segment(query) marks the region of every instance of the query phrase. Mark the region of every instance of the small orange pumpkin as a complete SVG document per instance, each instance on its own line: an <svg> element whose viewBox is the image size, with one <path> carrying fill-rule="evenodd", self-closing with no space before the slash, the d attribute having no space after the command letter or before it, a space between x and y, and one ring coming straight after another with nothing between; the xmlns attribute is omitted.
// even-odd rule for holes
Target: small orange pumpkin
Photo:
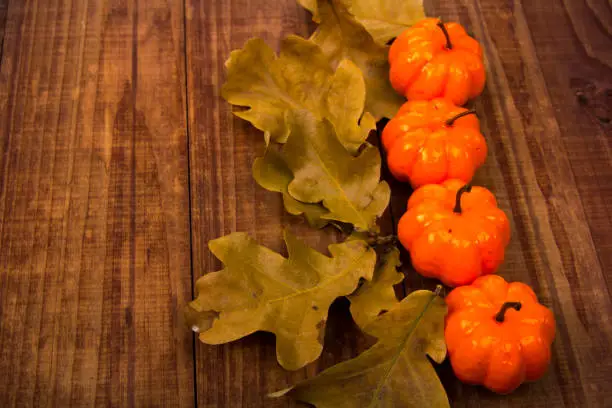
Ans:
<svg viewBox="0 0 612 408"><path fill-rule="evenodd" d="M450 361L456 375L461 381L471 384L481 384L492 391L503 394L510 393L525 381L534 381L542 377L549 365L551 354L550 347L555 335L555 321L553 313L538 302L536 295L530 287L520 282L509 283L496 274L477 278L472 285L455 288L446 298L448 309L445 324L445 336Z"/></svg>
<svg viewBox="0 0 612 408"><path fill-rule="evenodd" d="M474 112L457 106L445 99L435 99L431 101L410 101L404 104L393 119L389 121L382 133L382 142L387 154L387 161L389 169L395 178L401 181L410 182L414 188L427 184L437 184L452 178L470 182L476 169L485 163L487 152L486 142L480 131L480 123Z"/></svg>
<svg viewBox="0 0 612 408"><path fill-rule="evenodd" d="M458 105L464 105L468 100L476 97L483 91L486 77L481 46L477 41L468 35L463 27L457 23L443 24L439 19L428 18L412 26L397 37L390 48L389 56L390 68L390 81L396 91L410 100L428 100L438 97L448 98Z"/></svg>
<svg viewBox="0 0 612 408"><path fill-rule="evenodd" d="M482 187L472 187L459 180L448 180L440 185L426 185L416 190L409 199L407 211L400 219L398 227L398 236L401 243L410 253L413 266L423 276L436 278L451 287L469 284L482 275L494 273L503 261L510 234L509 222L504 212L497 207L496 200L490 191Z"/></svg>

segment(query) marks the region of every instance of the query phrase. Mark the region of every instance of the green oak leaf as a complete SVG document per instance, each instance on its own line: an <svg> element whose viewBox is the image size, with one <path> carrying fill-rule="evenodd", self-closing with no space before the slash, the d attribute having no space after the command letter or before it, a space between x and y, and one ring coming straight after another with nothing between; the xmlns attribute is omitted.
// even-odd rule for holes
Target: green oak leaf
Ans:
<svg viewBox="0 0 612 408"><path fill-rule="evenodd" d="M304 203L322 203L330 212L321 216L324 219L353 224L356 230L377 231L376 220L386 209L390 198L390 188L386 182L380 181L381 167L381 159L379 150L366 142L358 156L351 155L339 141L332 126L327 120L321 121L307 111L296 111L289 121L292 132L287 142L282 148L281 153L288 168L292 171L294 178L288 186L288 192L293 198Z"/></svg>
<svg viewBox="0 0 612 408"><path fill-rule="evenodd" d="M296 400L311 404L318 408L353 408L358 407L381 408L419 408L423 407L446 408L450 406L444 389L427 356L431 357L435 362L441 363L446 355L446 347L444 339L444 320L447 310L444 300L432 291L417 291L412 293L388 312L370 324L368 332L378 338L377 343L354 359L343 362L324 371L315 377L286 390L271 394L272 398L287 395Z"/></svg>
<svg viewBox="0 0 612 408"><path fill-rule="evenodd" d="M370 34L348 10L348 4L342 0L318 0L314 16L319 26L310 39L320 46L325 54L329 57L333 67L337 66L344 60L348 59L355 63L361 70L365 79L367 93L365 110L372 113L377 120L383 117L392 118L405 100L393 90L389 80L388 48L376 43ZM312 2L307 3L312 6Z"/></svg>
<svg viewBox="0 0 612 408"><path fill-rule="evenodd" d="M290 35L282 41L278 58L262 39L257 38L249 40L242 49L232 52L226 64L227 70L227 79L222 89L222 95L231 104L248 108L234 112L237 116L250 122L265 133L266 139L281 143L286 142L291 130L286 122L287 114L292 111L306 109L320 119L325 118L330 120L338 132L338 136L347 149L355 153L375 126L375 122L369 114L364 115L366 92L364 78L359 68L350 61L338 61L333 70L329 60L318 45L301 37Z"/></svg>
<svg viewBox="0 0 612 408"><path fill-rule="evenodd" d="M425 19L425 13L422 0L346 0L348 5L348 9L355 18L370 34L376 43L384 46L392 39L396 37L408 28L420 20Z"/></svg>
<svg viewBox="0 0 612 408"><path fill-rule="evenodd" d="M395 294L394 285L403 281L404 275L397 269L401 265L400 258L400 252L395 246L388 252L383 254L375 269L373 279L362 284L357 291L348 297L351 303L350 309L353 319L361 329L367 332L367 327L382 314L387 312L396 306L399 302Z"/></svg>
<svg viewBox="0 0 612 408"><path fill-rule="evenodd" d="M225 264L224 270L207 274L197 281L198 297L189 304L190 313L187 320L198 322L199 339L206 344L220 344L234 341L257 331L266 331L276 334L276 348L278 361L285 369L296 370L317 359L322 351L325 324L329 307L336 298L352 293L361 279L371 280L376 260L376 253L363 241L352 241L329 246L330 258L308 247L291 234L285 231L285 238L288 254L287 258L258 244L245 233L235 233L209 242L210 251Z"/></svg>
<svg viewBox="0 0 612 408"><path fill-rule="evenodd" d="M255 160L253 166L253 174L254 178L259 185L267 190L282 193L284 205L287 212L293 215L299 215L303 214L311 226L315 228L321 228L327 225L328 221L322 218L322 217L330 212L318 203L313 204L301 202L295 199L289 194L288 189L289 185L293 179L293 174L286 164L281 154L272 145L268 147L264 156Z"/></svg>

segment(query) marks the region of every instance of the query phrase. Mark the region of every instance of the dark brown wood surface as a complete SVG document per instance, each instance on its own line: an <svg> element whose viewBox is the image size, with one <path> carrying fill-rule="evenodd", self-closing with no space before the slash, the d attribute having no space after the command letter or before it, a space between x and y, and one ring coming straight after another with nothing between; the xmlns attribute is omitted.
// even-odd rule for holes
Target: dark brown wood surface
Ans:
<svg viewBox="0 0 612 408"><path fill-rule="evenodd" d="M266 399L265 394L285 387L337 362L355 356L370 344L352 325L345 301L333 304L322 358L301 371L287 373L276 364L273 336L259 333L221 347L197 343L182 321L182 308L192 296L194 279L221 266L207 249L207 241L234 231L247 231L272 249L283 251L281 232L287 227L321 250L337 238L333 231L313 231L301 219L285 215L280 197L256 186L250 173L252 162L263 150L262 134L236 117L219 95L228 53L253 36L262 36L273 48L289 32L306 36L312 31L309 14L291 0L0 0L0 374L0 407L294 407L292 401ZM428 14L462 22L484 45L488 72L487 90L473 105L480 114L491 154L475 180L491 189L511 218L513 234L502 276L531 284L543 302L554 310L558 325L551 367L545 378L504 397L457 382L447 362L438 369L454 407L612 407L612 285L612 4L607 0L433 0L426 2ZM381 222L388 233L404 210L409 189L391 180L394 195L391 208ZM409 269L405 291L434 285Z"/></svg>
<svg viewBox="0 0 612 408"><path fill-rule="evenodd" d="M179 2L103 0L75 1L27 0L9 1L1 68L0 101L1 144L0 251L0 373L0 407L135 406L190 406L194 401L192 335L178 324L182 307L191 295L189 203L184 61L183 8Z"/></svg>

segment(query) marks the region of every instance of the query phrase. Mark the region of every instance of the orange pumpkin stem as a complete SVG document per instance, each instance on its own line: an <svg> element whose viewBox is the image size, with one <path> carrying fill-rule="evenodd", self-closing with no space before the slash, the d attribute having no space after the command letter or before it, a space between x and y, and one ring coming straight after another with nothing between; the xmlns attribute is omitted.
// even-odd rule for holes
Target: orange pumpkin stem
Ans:
<svg viewBox="0 0 612 408"><path fill-rule="evenodd" d="M470 115L477 115L477 112L474 110L469 110L461 113L447 120L445 123L446 126L451 127L454 125L455 121L463 117Z"/></svg>
<svg viewBox="0 0 612 408"><path fill-rule="evenodd" d="M453 210L454 213L460 214L462 213L461 204L461 198L464 193L470 193L472 188L472 184L466 184L457 191L456 198L455 206Z"/></svg>
<svg viewBox="0 0 612 408"><path fill-rule="evenodd" d="M508 309L513 309L520 312L522 305L520 302L505 302L500 309L500 311L496 314L495 319L498 323L503 323L505 319L505 314Z"/></svg>
<svg viewBox="0 0 612 408"><path fill-rule="evenodd" d="M442 31L445 37L447 42L446 47L447 49L451 50L453 47L450 37L450 36L443 22L441 21L439 21L437 25Z"/></svg>

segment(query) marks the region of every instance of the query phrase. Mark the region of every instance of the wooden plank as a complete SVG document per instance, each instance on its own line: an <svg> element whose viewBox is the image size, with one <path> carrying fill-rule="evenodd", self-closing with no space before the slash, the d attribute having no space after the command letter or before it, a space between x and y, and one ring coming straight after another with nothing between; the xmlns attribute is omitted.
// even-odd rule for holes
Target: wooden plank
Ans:
<svg viewBox="0 0 612 408"><path fill-rule="evenodd" d="M429 14L461 22L483 42L488 66L488 79L486 91L474 104L481 117L490 152L487 164L478 172L475 183L487 186L497 195L500 205L511 217L513 238L500 274L510 280L520 280L533 286L541 300L553 309L557 318L558 330L551 369L542 381L523 386L509 396L502 398L477 387L464 386L456 380L447 362L439 371L454 406L517 407L548 406L570 407L581 406L604 407L612 398L612 390L605 385L612 374L612 359L608 353L612 338L610 287L612 264L609 238L612 231L612 171L610 109L612 33L608 24L612 13L609 3L595 0L556 0L547 2L470 0L463 2L435 0L427 4ZM397 219L405 210L404 197L395 189L393 212Z"/></svg>
<svg viewBox="0 0 612 408"><path fill-rule="evenodd" d="M193 406L192 336L178 324L181 308L190 295L188 172L184 89L183 8L178 2L159 0L152 1L94 0L11 1L8 13L0 87L1 159L0 236L0 371L9 374L0 384L0 406Z"/></svg>
<svg viewBox="0 0 612 408"><path fill-rule="evenodd" d="M6 21L8 5L8 0L0 0L0 63L2 60L2 52L3 48L4 36Z"/></svg>
<svg viewBox="0 0 612 408"><path fill-rule="evenodd" d="M524 386L510 396L500 397L479 388L459 384L447 362L438 369L454 406L605 406L611 391L604 386L612 371L608 348L611 338L609 286L611 257L609 236L612 231L612 173L610 150L609 33L610 7L604 0L555 1L549 3L470 0L466 2L439 0L427 3L428 13L463 22L485 45L489 76L487 90L474 105L482 115L483 131L489 140L490 156L487 164L478 174L476 182L490 187L510 216L514 233L501 274L510 280L519 280L533 285L541 300L553 309L559 321L552 368L542 381ZM223 77L223 63L231 49L239 47L252 35L261 35L274 45L286 31L304 34L301 13L291 4L275 4L273 9L257 1L232 1L229 6L203 5L193 0L188 7L188 63L192 135L192 197L194 220L194 266L203 273L220 267L204 246L208 239L236 230L247 230L275 249L281 248L278 241L282 211L280 200L254 187L249 170L261 142L252 142L257 132L229 115L229 108L218 96ZM273 338L254 336L234 344L213 348L199 345L197 349L197 387L200 406L263 406L271 403L262 399L262 394L311 375L320 365L292 375L279 371L274 361ZM411 189L391 180L393 190L392 221L401 217ZM422 278L408 268L407 290L433 286L435 282ZM355 347L345 347L345 356L353 355L364 347L361 342ZM336 344L342 344L342 335L335 331L326 338ZM329 364L336 358L332 355L324 356ZM342 347L330 347L342 355ZM300 229L301 234L311 235L308 230Z"/></svg>
<svg viewBox="0 0 612 408"><path fill-rule="evenodd" d="M280 195L263 190L254 181L251 174L252 162L265 151L262 134L247 123L233 116L230 107L219 95L225 77L224 64L231 50L242 47L250 37L261 36L276 50L281 38L291 33L307 36L310 16L292 0L267 1L263 0L229 0L225 2L187 0L187 60L191 163L193 255L195 278L221 267L220 263L211 255L207 247L208 240L236 231L249 231L261 244L285 253L281 238L283 228L287 227L313 246L323 251L337 238L333 230L317 231L308 227L300 217L291 217L285 213ZM318 361L297 372L285 372L276 362L274 336L259 333L223 346L207 346L200 343L196 346L196 374L198 407L282 407L295 405L286 399L268 400L266 394L286 387L342 360L352 358L365 349L368 343L352 323L346 302L340 301L332 306L327 327L324 353ZM382 223L383 231L393 231L389 213Z"/></svg>

